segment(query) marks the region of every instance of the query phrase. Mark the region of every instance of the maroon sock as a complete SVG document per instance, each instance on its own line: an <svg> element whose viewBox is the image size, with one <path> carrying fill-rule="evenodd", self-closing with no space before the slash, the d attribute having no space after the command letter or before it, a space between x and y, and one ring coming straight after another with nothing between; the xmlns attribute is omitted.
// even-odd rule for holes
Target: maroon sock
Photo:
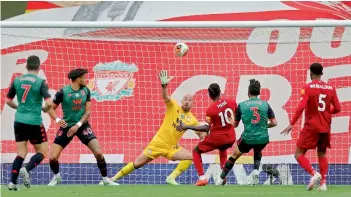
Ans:
<svg viewBox="0 0 351 197"><path fill-rule="evenodd" d="M36 154L32 156L29 162L26 166L27 167L25 167L28 172L29 172L35 168L35 167L41 163L44 158L44 155L41 153L36 153Z"/></svg>
<svg viewBox="0 0 351 197"><path fill-rule="evenodd" d="M19 171L22 166L24 160L25 159L19 156L17 156L13 162L12 166L11 177L11 181L13 184L17 184L17 180L19 175Z"/></svg>
<svg viewBox="0 0 351 197"><path fill-rule="evenodd" d="M221 169L223 169L226 163L227 159L227 150L221 150L219 151L220 165Z"/></svg>
<svg viewBox="0 0 351 197"><path fill-rule="evenodd" d="M204 171L202 161L201 153L199 153L199 152L195 147L195 150L193 150L193 160L195 168L198 174L198 176L200 176L204 175Z"/></svg>
<svg viewBox="0 0 351 197"><path fill-rule="evenodd" d="M299 156L298 156L297 160L300 166L312 176L315 174L315 171L307 158L302 154Z"/></svg>
<svg viewBox="0 0 351 197"><path fill-rule="evenodd" d="M325 181L326 179L326 178L328 171L328 161L326 157L325 156L323 157L318 157L319 166L321 175L322 177L322 181Z"/></svg>

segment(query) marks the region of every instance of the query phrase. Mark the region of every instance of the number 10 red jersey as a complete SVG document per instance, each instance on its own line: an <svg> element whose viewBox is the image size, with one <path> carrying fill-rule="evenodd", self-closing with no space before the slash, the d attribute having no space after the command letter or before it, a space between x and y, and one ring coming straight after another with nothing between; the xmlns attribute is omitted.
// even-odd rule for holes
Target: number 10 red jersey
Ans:
<svg viewBox="0 0 351 197"><path fill-rule="evenodd" d="M227 99L220 99L220 100L213 102L208 108L206 114L206 121L210 126L210 136L219 136L223 137L228 136L235 136L234 126L230 124L230 118L234 120L234 116L237 105L235 101Z"/></svg>

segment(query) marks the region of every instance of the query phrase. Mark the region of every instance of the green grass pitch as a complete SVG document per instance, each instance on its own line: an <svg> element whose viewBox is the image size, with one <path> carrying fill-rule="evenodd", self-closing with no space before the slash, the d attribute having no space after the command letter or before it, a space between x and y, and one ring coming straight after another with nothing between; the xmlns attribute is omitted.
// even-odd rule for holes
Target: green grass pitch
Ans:
<svg viewBox="0 0 351 197"><path fill-rule="evenodd" d="M325 197L337 196L338 197L351 197L351 191L350 186L329 186L328 191L326 192L320 192L316 190L310 191L306 191L305 186L255 186L257 187L230 185L231 186L218 187L210 185L205 187L197 187L189 185L185 186L155 185L123 185L116 187L108 186L86 185L88 186L80 185L61 185L56 187L38 186L32 186L29 190L21 186L21 190L16 192L10 191L4 186L1 187L1 191L2 197L70 197L151 197L221 197L219 196L228 197L226 196L235 197L308 197L312 196Z"/></svg>

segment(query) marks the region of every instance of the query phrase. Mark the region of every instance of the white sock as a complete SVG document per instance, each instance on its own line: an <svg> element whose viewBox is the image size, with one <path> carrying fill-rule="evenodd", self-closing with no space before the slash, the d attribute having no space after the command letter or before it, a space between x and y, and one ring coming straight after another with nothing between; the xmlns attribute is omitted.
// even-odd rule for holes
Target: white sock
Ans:
<svg viewBox="0 0 351 197"><path fill-rule="evenodd" d="M102 177L103 181L104 182L108 182L109 181L108 177Z"/></svg>
<svg viewBox="0 0 351 197"><path fill-rule="evenodd" d="M205 177L207 176L203 175L199 177L199 180L205 180L207 178Z"/></svg>
<svg viewBox="0 0 351 197"><path fill-rule="evenodd" d="M56 178L60 178L61 177L60 173L56 174L53 176Z"/></svg>

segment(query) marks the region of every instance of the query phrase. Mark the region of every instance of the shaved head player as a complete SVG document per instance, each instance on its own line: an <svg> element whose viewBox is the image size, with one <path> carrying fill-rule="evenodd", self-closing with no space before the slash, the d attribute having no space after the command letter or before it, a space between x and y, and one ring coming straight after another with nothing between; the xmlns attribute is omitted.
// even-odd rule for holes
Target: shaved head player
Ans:
<svg viewBox="0 0 351 197"><path fill-rule="evenodd" d="M166 178L166 183L174 185L180 185L174 180L192 164L192 153L184 148L179 147L178 143L181 137L185 132L184 130L180 132L176 130L177 126L182 123L186 125L199 125L198 121L190 111L193 101L192 95L185 95L181 102L181 106L178 105L176 101L169 96L167 90L167 85L173 77L168 78L167 71L161 71L159 76L161 81L162 89L162 96L166 106L166 111L164 119L158 131L141 155L133 162L129 163L120 170L112 179L114 181L118 180L134 171L136 169L140 168L146 164L159 157L163 157L173 161L181 160L180 162L174 171Z"/></svg>

